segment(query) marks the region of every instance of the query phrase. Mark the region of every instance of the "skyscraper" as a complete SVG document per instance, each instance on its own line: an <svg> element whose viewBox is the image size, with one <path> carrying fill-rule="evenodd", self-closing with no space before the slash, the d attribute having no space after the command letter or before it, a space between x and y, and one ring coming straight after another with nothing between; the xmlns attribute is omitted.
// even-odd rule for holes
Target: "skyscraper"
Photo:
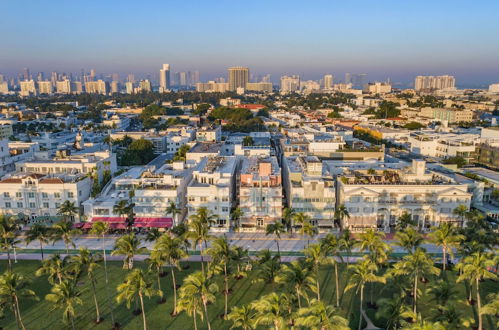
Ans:
<svg viewBox="0 0 499 330"><path fill-rule="evenodd" d="M333 75L329 74L326 74L323 79L323 86L325 90L331 90L333 86Z"/></svg>
<svg viewBox="0 0 499 330"><path fill-rule="evenodd" d="M170 88L170 68L169 64L163 64L162 69L160 69L159 76L159 83L160 85L159 92L165 92L169 90Z"/></svg>
<svg viewBox="0 0 499 330"><path fill-rule="evenodd" d="M455 80L454 76L445 75L441 76L417 76L415 80L415 91L424 90L438 90L451 88L455 88Z"/></svg>
<svg viewBox="0 0 499 330"><path fill-rule="evenodd" d="M23 71L23 79L26 81L30 80L30 73L29 68L24 68Z"/></svg>
<svg viewBox="0 0 499 330"><path fill-rule="evenodd" d="M346 84L350 84L351 82L351 74L349 73L345 73L345 79L344 83Z"/></svg>
<svg viewBox="0 0 499 330"><path fill-rule="evenodd" d="M294 92L299 91L300 87L300 78L297 74L292 76L282 76L280 80L281 94L285 94Z"/></svg>
<svg viewBox="0 0 499 330"><path fill-rule="evenodd" d="M249 79L249 68L247 67L231 67L229 68L228 68L229 90L232 91L236 91L238 87L239 88L246 88L246 84L248 83Z"/></svg>

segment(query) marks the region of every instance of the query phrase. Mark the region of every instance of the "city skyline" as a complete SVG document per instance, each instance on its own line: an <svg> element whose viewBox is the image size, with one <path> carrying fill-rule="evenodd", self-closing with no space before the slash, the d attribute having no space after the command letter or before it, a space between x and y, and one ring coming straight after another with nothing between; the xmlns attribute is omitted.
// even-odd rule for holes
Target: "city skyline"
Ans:
<svg viewBox="0 0 499 330"><path fill-rule="evenodd" d="M98 72L143 75L150 74L153 79L158 75L158 66L168 62L172 67L171 72L199 70L204 81L224 75L228 66L248 66L254 74L271 74L274 83L283 75L297 74L308 79L318 79L328 72L338 77L347 73L368 73L370 80L387 80L408 84L418 75L455 75L458 85L485 85L496 82L499 72L499 46L492 41L499 30L499 23L493 18L499 7L495 1L479 1L475 3L442 1L436 4L425 1L409 4L386 1L376 5L366 2L361 5L342 3L317 2L313 8L296 2L273 2L269 4L259 1L248 4L226 2L189 4L169 3L150 1L145 4L129 2L121 3L77 2L63 5L57 1L42 4L32 1L28 7L12 1L0 3L0 10L8 14L0 24L3 30L2 45L10 51L0 53L0 72L12 75L21 72L24 67L30 67L32 72L79 72L81 68L95 68ZM74 13L89 17L84 24L75 24ZM236 28L232 27L232 19L238 19L241 24ZM24 16L22 25L15 17ZM66 25L72 29L60 28Z"/></svg>

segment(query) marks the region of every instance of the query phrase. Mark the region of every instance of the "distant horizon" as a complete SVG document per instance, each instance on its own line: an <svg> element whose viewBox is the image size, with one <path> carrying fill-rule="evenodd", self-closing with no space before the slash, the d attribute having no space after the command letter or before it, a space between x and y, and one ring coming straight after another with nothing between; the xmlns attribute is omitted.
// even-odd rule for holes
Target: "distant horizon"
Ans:
<svg viewBox="0 0 499 330"><path fill-rule="evenodd" d="M328 73L335 75L336 81L343 80L345 72L356 73L367 73L369 81L385 81L388 77L395 85L410 86L417 75L438 75L447 74L455 76L457 86L484 86L499 82L499 21L496 16L499 11L499 1L489 0L465 1L453 0L405 2L386 0L375 3L364 1L354 3L319 0L311 4L290 0L239 2L225 0L188 2L150 0L139 2L129 0L117 1L71 1L55 0L43 3L35 0L19 1L0 1L0 11L4 14L0 24L2 34L0 45L5 51L0 52L0 73L15 76L27 66L31 72L68 72L79 73L82 67L88 72L91 68L106 74L117 73L124 75L130 73L144 77L148 75L155 81L162 63L170 63L172 72L199 71L203 82L225 75L228 66L247 65L254 74L271 74L275 84L281 75L297 74L306 79L316 80Z"/></svg>

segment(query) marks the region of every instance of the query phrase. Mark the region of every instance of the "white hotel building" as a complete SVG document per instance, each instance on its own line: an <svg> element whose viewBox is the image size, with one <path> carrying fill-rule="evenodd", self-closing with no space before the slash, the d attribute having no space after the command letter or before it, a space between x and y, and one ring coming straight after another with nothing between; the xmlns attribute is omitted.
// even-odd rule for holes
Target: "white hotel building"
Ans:
<svg viewBox="0 0 499 330"><path fill-rule="evenodd" d="M406 211L418 225L421 230L425 230L442 222L453 222L460 226L465 224L461 218L453 214L453 210L460 205L464 205L469 209L472 196L466 184L459 184L452 180L426 171L425 161L413 161L412 166L402 169L373 168L369 170L352 170L339 177L338 184L338 204L346 207L351 216L343 219L342 228L348 228L353 231L363 231L369 228L373 228L382 231L388 232L395 226L397 219Z"/></svg>
<svg viewBox="0 0 499 330"><path fill-rule="evenodd" d="M195 214L198 208L205 207L213 214L218 216L216 225L212 226L212 230L221 231L229 231L232 225L230 222L231 209L236 196L236 172L239 166L240 160L238 157L232 156L227 157L218 156L204 158L193 172L192 180L187 187L187 200L188 216Z"/></svg>
<svg viewBox="0 0 499 330"><path fill-rule="evenodd" d="M288 201L288 206L296 212L302 212L310 217L312 224L318 227L319 231L329 231L333 229L333 224L335 208L335 185L333 177L329 171L327 166L320 161L318 157L314 156L290 156L283 158L283 184Z"/></svg>
<svg viewBox="0 0 499 330"><path fill-rule="evenodd" d="M73 175L67 174L40 174L16 173L0 181L0 208L6 213L13 215L17 215L21 214L33 218L40 216L57 216L59 206L67 200L74 202L75 206L81 207L83 201L88 199L91 191L92 181L90 178L82 174Z"/></svg>

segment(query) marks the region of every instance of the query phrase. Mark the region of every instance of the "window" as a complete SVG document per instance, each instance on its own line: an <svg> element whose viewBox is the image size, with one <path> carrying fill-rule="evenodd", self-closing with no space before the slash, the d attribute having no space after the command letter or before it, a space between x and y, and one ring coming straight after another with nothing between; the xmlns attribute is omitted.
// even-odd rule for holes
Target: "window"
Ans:
<svg viewBox="0 0 499 330"><path fill-rule="evenodd" d="M59 208L60 207L60 203L55 203L55 208Z"/></svg>
<svg viewBox="0 0 499 330"><path fill-rule="evenodd" d="M48 198L48 193L44 192L42 192L42 198Z"/></svg>
<svg viewBox="0 0 499 330"><path fill-rule="evenodd" d="M222 207L222 212L226 212L224 213L229 212L229 208L227 207Z"/></svg>
<svg viewBox="0 0 499 330"><path fill-rule="evenodd" d="M72 192L68 192L67 194L68 198L74 198L74 193Z"/></svg>
<svg viewBox="0 0 499 330"><path fill-rule="evenodd" d="M194 202L195 201L195 197L193 196L189 196L188 199L189 202Z"/></svg>
<svg viewBox="0 0 499 330"><path fill-rule="evenodd" d="M257 226L262 227L264 224L264 220L260 218L258 218L257 221Z"/></svg>
<svg viewBox="0 0 499 330"><path fill-rule="evenodd" d="M35 198L35 193L33 192L28 192L28 198Z"/></svg>
<svg viewBox="0 0 499 330"><path fill-rule="evenodd" d="M22 193L20 192L16 192L16 196L17 198L21 198L22 197Z"/></svg>
<svg viewBox="0 0 499 330"><path fill-rule="evenodd" d="M6 208L11 208L11 203L10 202L6 202L5 205Z"/></svg>
<svg viewBox="0 0 499 330"><path fill-rule="evenodd" d="M23 208L23 203L21 202L17 202L17 208Z"/></svg>
<svg viewBox="0 0 499 330"><path fill-rule="evenodd" d="M36 208L36 204L32 202L29 203L29 208L33 209Z"/></svg>
<svg viewBox="0 0 499 330"><path fill-rule="evenodd" d="M44 202L43 204L43 208L49 208L49 203L48 202Z"/></svg>
<svg viewBox="0 0 499 330"><path fill-rule="evenodd" d="M55 192L54 194L54 198L60 198L61 197L59 192Z"/></svg>
<svg viewBox="0 0 499 330"><path fill-rule="evenodd" d="M4 192L3 195L5 198L9 198L10 197L10 193L8 192Z"/></svg>
<svg viewBox="0 0 499 330"><path fill-rule="evenodd" d="M201 202L206 202L207 201L207 197L202 197L200 198Z"/></svg>

